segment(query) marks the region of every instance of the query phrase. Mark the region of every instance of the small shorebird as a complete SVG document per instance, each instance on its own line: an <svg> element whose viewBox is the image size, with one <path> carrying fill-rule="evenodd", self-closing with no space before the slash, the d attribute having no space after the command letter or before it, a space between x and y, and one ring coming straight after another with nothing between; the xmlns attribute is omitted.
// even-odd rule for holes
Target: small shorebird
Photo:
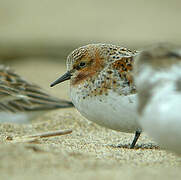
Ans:
<svg viewBox="0 0 181 180"><path fill-rule="evenodd" d="M144 131L148 133L152 138L163 146L167 149L175 152L181 154L181 89L181 48L176 47L168 45L164 45L160 44L149 48L143 51L136 57L134 69L135 73L134 75L137 88L138 92L138 112L140 116L140 123Z"/></svg>
<svg viewBox="0 0 181 180"><path fill-rule="evenodd" d="M72 101L75 106L82 115L88 119L100 125L114 130L119 131L130 133L134 133L135 131L135 136L131 145L130 148L134 148L136 142L140 136L141 130L137 122L136 101L136 90L135 86L133 82L132 71L133 57L139 52L135 51L132 51L126 48L114 45L108 44L91 44L79 48L75 50L68 56L67 61L67 72L53 83L52 82L51 87L66 80L70 80L70 92Z"/></svg>
<svg viewBox="0 0 181 180"><path fill-rule="evenodd" d="M0 123L2 122L21 123L25 123L39 115L44 112L55 109L60 108L72 107L73 105L71 102L53 97L46 93L38 86L34 84L28 82L8 68L0 64Z"/></svg>

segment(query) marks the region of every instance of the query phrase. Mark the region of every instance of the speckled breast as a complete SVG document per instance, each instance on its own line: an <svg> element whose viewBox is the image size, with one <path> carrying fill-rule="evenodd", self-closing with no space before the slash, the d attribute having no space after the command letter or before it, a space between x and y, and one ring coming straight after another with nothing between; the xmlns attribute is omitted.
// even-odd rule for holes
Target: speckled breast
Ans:
<svg viewBox="0 0 181 180"><path fill-rule="evenodd" d="M70 90L71 98L73 103L77 109L83 116L89 120L94 122L102 126L115 130L125 132L133 132L138 129L140 128L137 122L136 103L136 94L126 95L120 95L110 89L109 90L108 89L106 94L99 95L93 96L87 96L82 92L81 87L71 87L71 92Z"/></svg>

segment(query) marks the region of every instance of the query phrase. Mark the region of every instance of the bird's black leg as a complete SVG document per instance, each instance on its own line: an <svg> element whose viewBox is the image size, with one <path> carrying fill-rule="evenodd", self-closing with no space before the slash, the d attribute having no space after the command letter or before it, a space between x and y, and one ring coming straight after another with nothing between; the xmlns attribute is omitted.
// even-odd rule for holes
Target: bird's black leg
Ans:
<svg viewBox="0 0 181 180"><path fill-rule="evenodd" d="M133 140L130 146L130 149L133 149L134 148L137 141L141 134L141 131L139 130L138 129L135 133L135 135Z"/></svg>

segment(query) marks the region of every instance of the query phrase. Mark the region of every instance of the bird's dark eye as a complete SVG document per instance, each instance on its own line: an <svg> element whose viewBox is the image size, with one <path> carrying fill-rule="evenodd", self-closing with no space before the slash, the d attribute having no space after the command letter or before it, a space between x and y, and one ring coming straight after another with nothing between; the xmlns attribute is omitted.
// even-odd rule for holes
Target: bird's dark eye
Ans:
<svg viewBox="0 0 181 180"><path fill-rule="evenodd" d="M84 62L80 62L79 66L81 67L85 67L86 63Z"/></svg>

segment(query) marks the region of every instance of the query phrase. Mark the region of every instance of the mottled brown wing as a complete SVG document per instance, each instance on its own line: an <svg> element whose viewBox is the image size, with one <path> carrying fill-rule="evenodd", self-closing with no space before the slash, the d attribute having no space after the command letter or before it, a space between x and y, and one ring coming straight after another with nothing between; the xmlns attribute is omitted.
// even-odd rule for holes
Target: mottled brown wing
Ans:
<svg viewBox="0 0 181 180"><path fill-rule="evenodd" d="M52 96L43 91L39 86L33 84L28 82L23 79L18 75L13 72L8 68L4 66L0 66L0 111L14 112L32 111L47 110L59 108L63 108L72 107L73 105L71 102L64 100L59 99Z"/></svg>
<svg viewBox="0 0 181 180"><path fill-rule="evenodd" d="M132 56L128 57L122 57L114 62L112 64L112 68L116 70L117 70L117 73L118 71L120 77L124 82L127 85L131 88L131 92L129 93L136 93L136 89L134 83L132 69L133 71L133 63L134 57Z"/></svg>

